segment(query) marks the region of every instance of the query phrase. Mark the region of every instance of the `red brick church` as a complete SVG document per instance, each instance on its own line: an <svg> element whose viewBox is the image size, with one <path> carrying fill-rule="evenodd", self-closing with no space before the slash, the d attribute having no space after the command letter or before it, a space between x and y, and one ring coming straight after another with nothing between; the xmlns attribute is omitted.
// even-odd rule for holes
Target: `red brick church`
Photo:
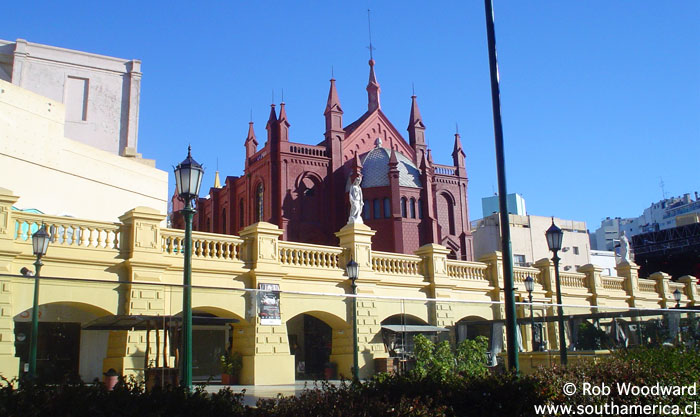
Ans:
<svg viewBox="0 0 700 417"><path fill-rule="evenodd" d="M346 190L350 180L361 173L364 202L363 221L377 232L373 240L373 250L413 254L423 244L438 243L450 249L452 258L472 260L473 254L467 200L467 179L464 153L458 133L454 137L453 166L435 164L425 141L425 127L414 95L412 99L406 141L382 111L380 103L380 87L374 71L374 60L369 60L368 109L357 121L343 125L343 110L332 78L325 111L325 136L317 146L292 142L284 103L280 104L279 112L272 104L266 127L266 142L261 149L251 121L244 144L246 154L244 176L227 176L224 184L215 184L207 196L198 200L193 229L200 231L237 235L241 229L255 222L264 221L278 225L284 232L282 240L331 245L339 243L334 234L347 223L349 206ZM181 215L175 214L172 218L173 227L184 227ZM175 195L172 209L176 213L184 206Z"/></svg>

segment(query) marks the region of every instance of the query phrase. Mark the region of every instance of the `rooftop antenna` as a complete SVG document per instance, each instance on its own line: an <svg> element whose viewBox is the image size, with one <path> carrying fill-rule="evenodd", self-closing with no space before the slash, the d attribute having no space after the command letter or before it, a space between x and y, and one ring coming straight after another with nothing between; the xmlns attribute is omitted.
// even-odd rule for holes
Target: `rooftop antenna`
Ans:
<svg viewBox="0 0 700 417"><path fill-rule="evenodd" d="M331 78L334 79L334 68L332 64L331 69Z"/></svg>
<svg viewBox="0 0 700 417"><path fill-rule="evenodd" d="M272 90L272 102L274 105L274 87Z"/></svg>
<svg viewBox="0 0 700 417"><path fill-rule="evenodd" d="M371 22L370 9L367 10L368 14L368 24L369 42L369 46L368 46L370 53L370 60L373 60L373 52L371 52L375 49L372 45L371 30Z"/></svg>
<svg viewBox="0 0 700 417"><path fill-rule="evenodd" d="M253 110L251 106L250 111L250 122L253 122Z"/></svg>
<svg viewBox="0 0 700 417"><path fill-rule="evenodd" d="M456 124L456 134L459 134L459 129L457 121L455 124Z"/></svg>
<svg viewBox="0 0 700 417"><path fill-rule="evenodd" d="M219 169L219 159L217 155L216 162L216 170L218 173Z"/></svg>
<svg viewBox="0 0 700 417"><path fill-rule="evenodd" d="M282 87L281 92L281 102L284 103L284 90Z"/></svg>
<svg viewBox="0 0 700 417"><path fill-rule="evenodd" d="M660 182L659 185L661 189L662 193L662 198L664 201L667 197L665 196L667 195L665 191L665 184L662 177L658 177L660 178Z"/></svg>
<svg viewBox="0 0 700 417"><path fill-rule="evenodd" d="M415 87L413 81L412 84L412 96L415 96Z"/></svg>

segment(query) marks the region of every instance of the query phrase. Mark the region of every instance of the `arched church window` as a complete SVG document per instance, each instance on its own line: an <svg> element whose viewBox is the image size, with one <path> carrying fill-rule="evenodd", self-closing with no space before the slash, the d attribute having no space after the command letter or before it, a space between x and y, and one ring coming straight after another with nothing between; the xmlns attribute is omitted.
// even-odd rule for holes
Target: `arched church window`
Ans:
<svg viewBox="0 0 700 417"><path fill-rule="evenodd" d="M364 220L369 220L370 218L370 208L369 201L365 200L363 202L363 211L362 215Z"/></svg>
<svg viewBox="0 0 700 417"><path fill-rule="evenodd" d="M423 212L422 199L419 198L418 201L418 218L421 219L423 218Z"/></svg>
<svg viewBox="0 0 700 417"><path fill-rule="evenodd" d="M406 218L407 216L407 199L406 197L402 197L401 200L401 214L403 218Z"/></svg>
<svg viewBox="0 0 700 417"><path fill-rule="evenodd" d="M262 183L259 183L256 189L256 200L255 221L258 222L262 221L264 216L264 188Z"/></svg>
<svg viewBox="0 0 700 417"><path fill-rule="evenodd" d="M384 217L387 218L391 218L391 212L390 199L388 198L384 198L384 205Z"/></svg>
<svg viewBox="0 0 700 417"><path fill-rule="evenodd" d="M243 228L244 226L245 219L244 214L244 199L241 198L239 202L239 230Z"/></svg>
<svg viewBox="0 0 700 417"><path fill-rule="evenodd" d="M381 205L381 201L378 199L374 199L373 202L373 209L374 219L378 219L382 217Z"/></svg>
<svg viewBox="0 0 700 417"><path fill-rule="evenodd" d="M410 201L409 209L410 211L410 217L412 218L416 218L416 211L415 206L416 200L413 198L411 198Z"/></svg>

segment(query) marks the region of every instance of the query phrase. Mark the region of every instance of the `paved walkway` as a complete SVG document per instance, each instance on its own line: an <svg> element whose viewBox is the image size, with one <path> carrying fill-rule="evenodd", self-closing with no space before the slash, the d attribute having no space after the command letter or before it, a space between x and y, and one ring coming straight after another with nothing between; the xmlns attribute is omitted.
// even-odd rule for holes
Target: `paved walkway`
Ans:
<svg viewBox="0 0 700 417"><path fill-rule="evenodd" d="M296 381L296 384L278 385L233 385L227 386L219 384L211 385L207 385L204 389L208 392L217 392L226 387L230 387L235 393L245 391L243 405L254 406L259 398L275 398L279 394L286 396L298 395L306 388L312 389L316 387L321 387L321 381ZM340 380L328 380L329 383L336 386L340 384Z"/></svg>

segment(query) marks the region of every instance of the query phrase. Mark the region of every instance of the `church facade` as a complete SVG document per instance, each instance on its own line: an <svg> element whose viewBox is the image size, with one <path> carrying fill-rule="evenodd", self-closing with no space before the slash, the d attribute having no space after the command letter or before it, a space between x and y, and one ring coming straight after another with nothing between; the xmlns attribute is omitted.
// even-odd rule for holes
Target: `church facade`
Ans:
<svg viewBox="0 0 700 417"><path fill-rule="evenodd" d="M334 79L330 80L325 116L325 137L317 146L292 142L284 102L278 109L272 104L266 127L266 142L261 149L251 121L245 143L245 168L242 176L228 176L223 183L211 188L208 196L199 199L193 227L197 231L227 234L236 234L249 225L263 220L276 225L283 231L282 240L329 245L337 244L336 232L347 223L349 205L346 191L357 176L362 176L361 185L364 197L363 222L378 233L372 244L373 250L411 254L424 244L437 243L449 248L451 258L465 260L473 259L472 236L469 223L465 153L458 134L454 137L453 165L435 165L425 139L425 127L415 96L412 96L407 141L382 111L380 103L380 86L375 75L374 60L369 60L368 109L359 119L344 125L343 111ZM178 228L184 227L179 211L184 204L173 195L172 226Z"/></svg>

